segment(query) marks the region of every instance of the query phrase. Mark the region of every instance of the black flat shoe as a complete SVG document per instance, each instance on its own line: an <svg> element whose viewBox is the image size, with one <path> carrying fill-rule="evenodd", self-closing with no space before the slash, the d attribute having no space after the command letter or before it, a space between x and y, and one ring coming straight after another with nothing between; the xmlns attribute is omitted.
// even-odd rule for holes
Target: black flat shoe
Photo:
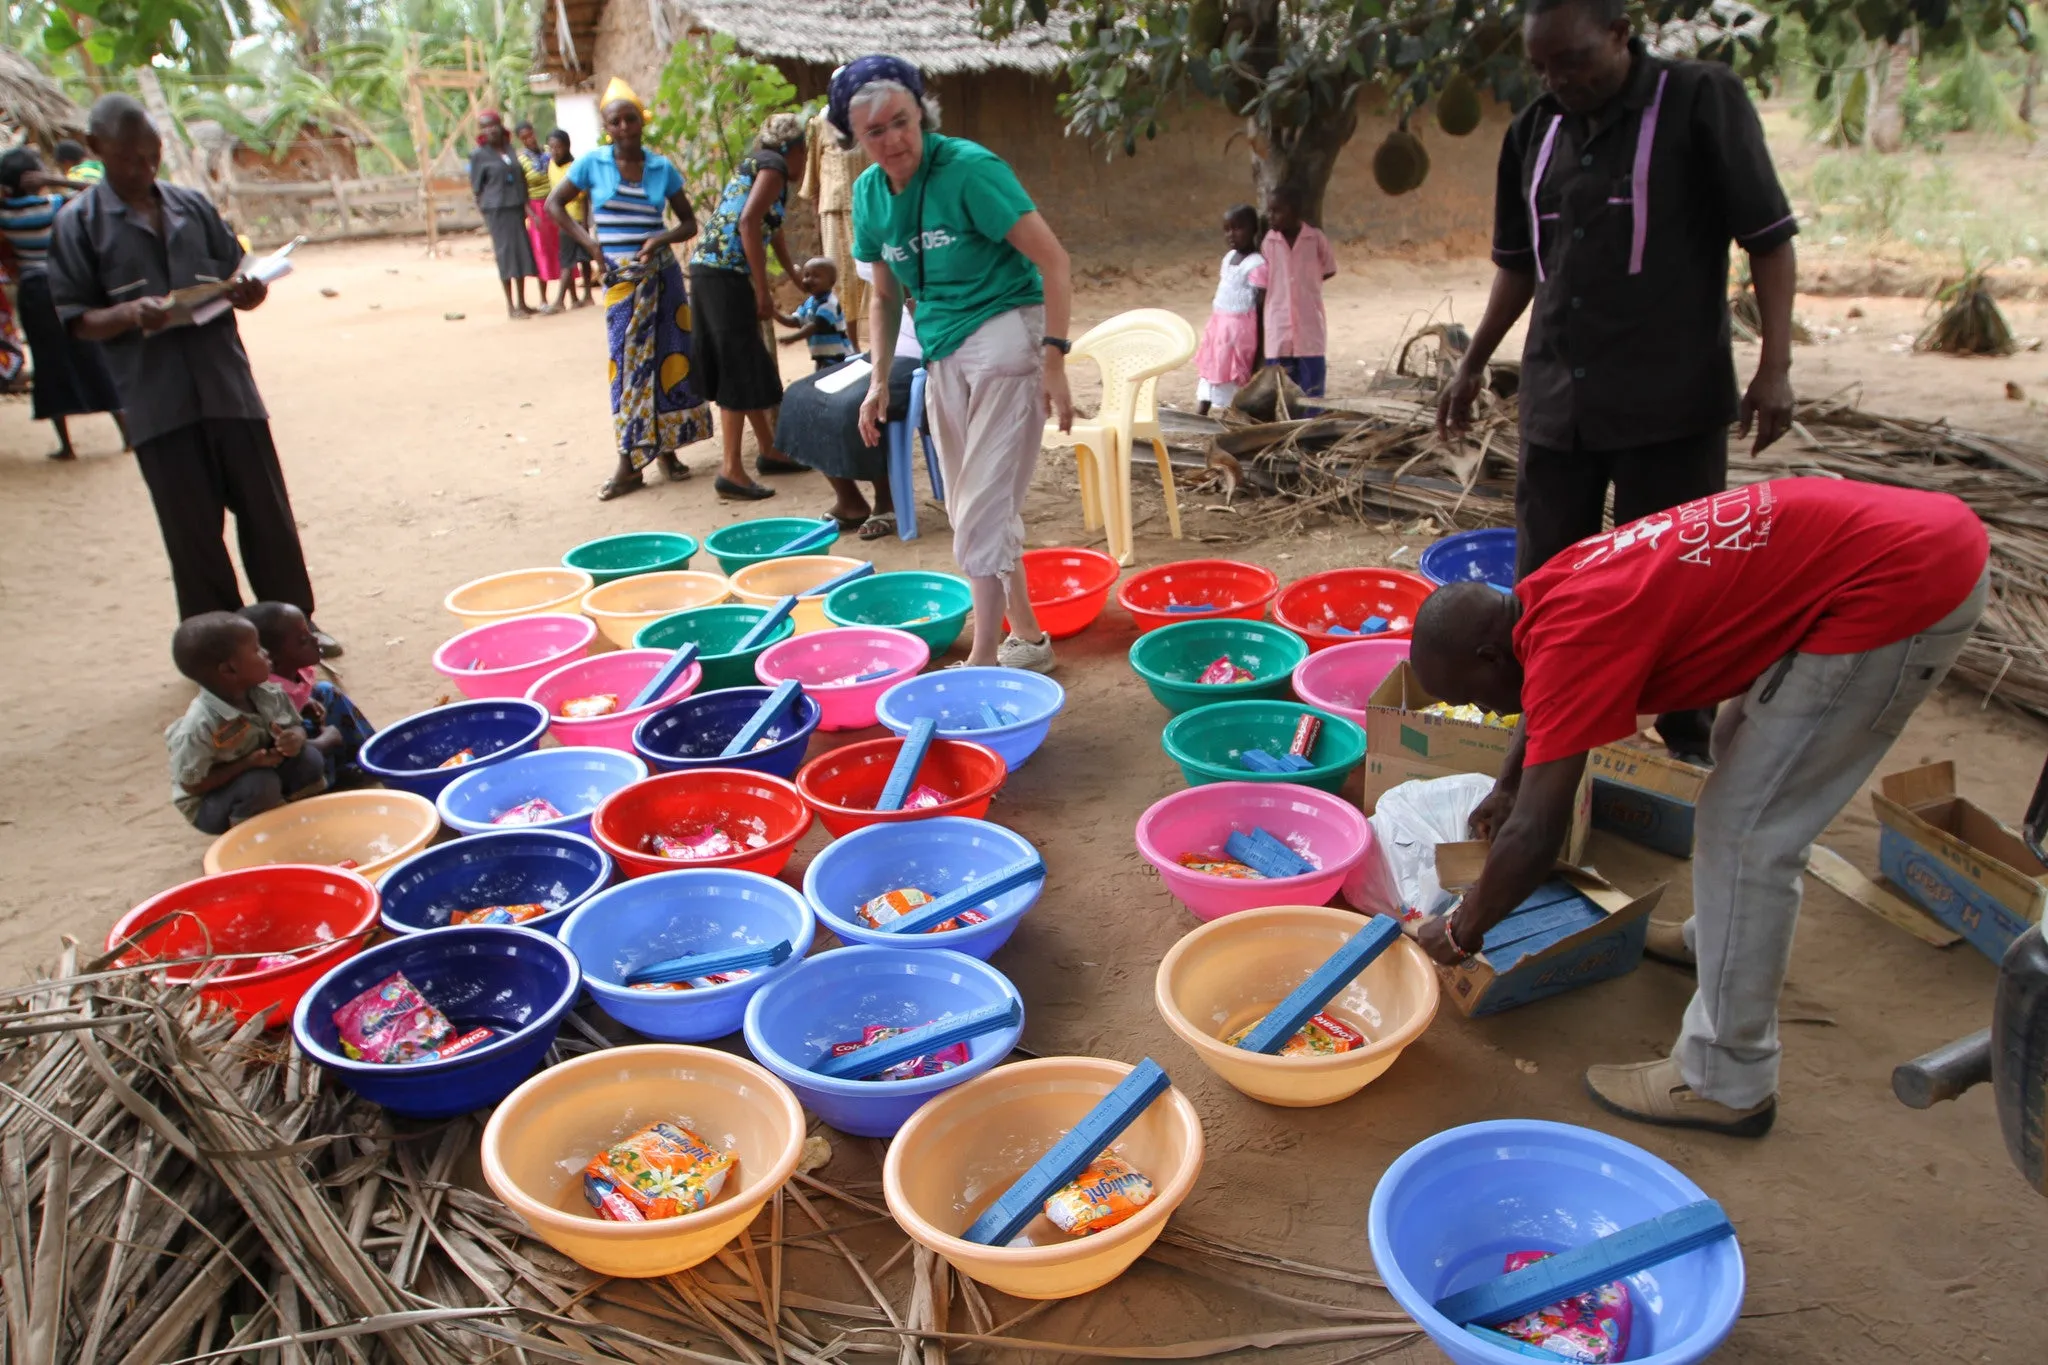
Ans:
<svg viewBox="0 0 2048 1365"><path fill-rule="evenodd" d="M731 500L758 501L775 496L775 490L759 484L739 484L719 474L714 480L714 489L720 497Z"/></svg>
<svg viewBox="0 0 2048 1365"><path fill-rule="evenodd" d="M763 475L797 474L813 472L809 466L790 460L763 456L756 459L756 471Z"/></svg>

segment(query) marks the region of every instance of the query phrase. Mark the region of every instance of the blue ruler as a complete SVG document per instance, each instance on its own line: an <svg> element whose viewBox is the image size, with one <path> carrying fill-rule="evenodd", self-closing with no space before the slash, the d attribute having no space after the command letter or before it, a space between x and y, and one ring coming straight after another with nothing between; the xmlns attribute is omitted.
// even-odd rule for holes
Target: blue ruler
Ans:
<svg viewBox="0 0 2048 1365"><path fill-rule="evenodd" d="M835 519L826 519L813 528L804 532L771 552L776 555L785 555L807 550L836 541L842 530Z"/></svg>
<svg viewBox="0 0 2048 1365"><path fill-rule="evenodd" d="M1436 1301L1435 1309L1459 1325L1506 1322L1735 1235L1733 1226L1717 1202L1704 1199L1622 1229Z"/></svg>
<svg viewBox="0 0 2048 1365"><path fill-rule="evenodd" d="M752 971L779 965L789 959L793 945L786 939L767 946L752 946L672 958L647 965L627 975L623 983L628 986L643 984L672 984L710 975L743 970Z"/></svg>
<svg viewBox="0 0 2048 1365"><path fill-rule="evenodd" d="M930 717L919 717L913 724L904 740L874 809L878 811L896 811L901 809L936 732L937 721Z"/></svg>
<svg viewBox="0 0 2048 1365"><path fill-rule="evenodd" d="M1035 854L999 869L991 875L956 889L882 926L884 933L920 933L966 910L976 908L1000 895L1046 877L1046 869L1043 859Z"/></svg>
<svg viewBox="0 0 2048 1365"><path fill-rule="evenodd" d="M1023 1013L1021 1001L1014 996L996 1004L949 1016L839 1056L827 1055L808 1069L827 1078L846 1079L875 1075L901 1063L1021 1023Z"/></svg>
<svg viewBox="0 0 2048 1365"><path fill-rule="evenodd" d="M802 598L812 598L825 595L838 587L876 572L872 561L861 563L810 588L801 591L798 596Z"/></svg>
<svg viewBox="0 0 2048 1365"><path fill-rule="evenodd" d="M794 596L784 596L740 638L732 652L739 653L751 650L764 643L789 616L797 602Z"/></svg>
<svg viewBox="0 0 2048 1365"><path fill-rule="evenodd" d="M627 709L634 709L650 704L662 695L695 660L699 651L699 645L691 641L679 647L633 700Z"/></svg>
<svg viewBox="0 0 2048 1365"><path fill-rule="evenodd" d="M1001 1247L1013 1240L1039 1213L1047 1197L1070 1183L1153 1103L1172 1086L1168 1076L1149 1056L1143 1060L992 1204L962 1235L966 1241Z"/></svg>
<svg viewBox="0 0 2048 1365"><path fill-rule="evenodd" d="M1399 922L1390 916L1375 916L1295 989L1236 1045L1244 1050L1276 1055L1284 1044L1354 978L1402 937Z"/></svg>
<svg viewBox="0 0 2048 1365"><path fill-rule="evenodd" d="M1011 723L1008 717L989 703L984 702L979 704L979 712L982 728L990 729L1002 727Z"/></svg>
<svg viewBox="0 0 2048 1365"><path fill-rule="evenodd" d="M1232 831L1226 840L1225 848L1228 856L1269 878L1282 878L1301 875L1317 869L1292 849L1262 828L1250 832Z"/></svg>
<svg viewBox="0 0 2048 1365"><path fill-rule="evenodd" d="M721 758L748 753L785 709L802 696L802 685L792 678L778 684L776 688L721 751Z"/></svg>

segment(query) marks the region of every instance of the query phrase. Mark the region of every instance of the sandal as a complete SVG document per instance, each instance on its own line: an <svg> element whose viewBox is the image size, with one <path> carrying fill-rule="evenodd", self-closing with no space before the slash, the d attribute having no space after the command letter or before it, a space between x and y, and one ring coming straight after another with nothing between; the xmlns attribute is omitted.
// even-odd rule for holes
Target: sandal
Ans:
<svg viewBox="0 0 2048 1365"><path fill-rule="evenodd" d="M871 541L885 538L898 533L898 523L893 513L876 513L860 524L859 539L863 541Z"/></svg>
<svg viewBox="0 0 2048 1365"><path fill-rule="evenodd" d="M756 461L756 471L763 475L799 474L813 472L810 466L789 459L760 455Z"/></svg>
<svg viewBox="0 0 2048 1365"><path fill-rule="evenodd" d="M759 501L775 496L775 490L759 484L742 485L731 480L721 474L714 479L714 489L720 497L728 500Z"/></svg>
<svg viewBox="0 0 2048 1365"><path fill-rule="evenodd" d="M657 461L662 472L667 481L673 483L685 481L692 476L692 471L674 454L659 456Z"/></svg>
<svg viewBox="0 0 2048 1365"><path fill-rule="evenodd" d="M599 501L608 501L645 488L646 484L644 476L637 470L628 479L615 475L606 481L601 488L599 495Z"/></svg>
<svg viewBox="0 0 2048 1365"><path fill-rule="evenodd" d="M854 531L862 527L869 518L864 514L859 516L844 516L829 508L825 512L818 514L821 520L833 520L842 531Z"/></svg>

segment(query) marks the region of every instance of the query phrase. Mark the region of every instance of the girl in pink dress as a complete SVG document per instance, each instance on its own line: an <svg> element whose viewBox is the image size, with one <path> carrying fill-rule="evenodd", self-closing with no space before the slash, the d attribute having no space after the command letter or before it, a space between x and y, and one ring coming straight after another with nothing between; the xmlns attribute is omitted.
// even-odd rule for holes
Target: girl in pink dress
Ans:
<svg viewBox="0 0 2048 1365"><path fill-rule="evenodd" d="M1260 231L1257 213L1247 204L1229 208L1224 217L1224 234L1228 249L1221 262L1219 282L1210 317L1196 355L1198 412L1207 415L1212 405L1230 407L1238 388L1248 381L1259 362L1262 346L1263 289L1251 284L1252 273L1264 265L1262 256L1254 249Z"/></svg>

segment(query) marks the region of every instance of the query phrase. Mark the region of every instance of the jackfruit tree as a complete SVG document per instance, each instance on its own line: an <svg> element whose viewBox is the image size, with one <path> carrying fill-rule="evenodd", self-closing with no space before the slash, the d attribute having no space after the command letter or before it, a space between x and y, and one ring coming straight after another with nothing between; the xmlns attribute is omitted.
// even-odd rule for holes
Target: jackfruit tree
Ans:
<svg viewBox="0 0 2048 1365"><path fill-rule="evenodd" d="M1325 191L1339 155L1358 128L1362 104L1386 109L1398 126L1374 152L1375 180L1391 195L1417 188L1429 172L1426 136L1471 134L1484 120L1483 95L1518 109L1539 92L1522 58L1521 31L1525 0L977 0L983 33L999 38L1027 22L1066 24L1066 89L1061 98L1069 133L1133 153L1191 101L1217 102L1243 121L1258 193L1283 183L1295 189L1305 220L1322 224ZM2032 47L2024 4L2009 0L1655 0L1634 6L1639 28L1683 24L1682 46L1695 56L1725 61L1765 90L1778 62L1778 14L1796 15L1809 27L1840 22L1894 42L1909 29L1938 30L1955 23L2010 28L2020 46Z"/></svg>

